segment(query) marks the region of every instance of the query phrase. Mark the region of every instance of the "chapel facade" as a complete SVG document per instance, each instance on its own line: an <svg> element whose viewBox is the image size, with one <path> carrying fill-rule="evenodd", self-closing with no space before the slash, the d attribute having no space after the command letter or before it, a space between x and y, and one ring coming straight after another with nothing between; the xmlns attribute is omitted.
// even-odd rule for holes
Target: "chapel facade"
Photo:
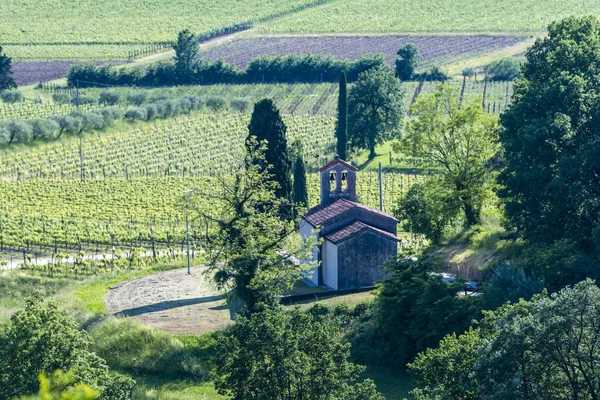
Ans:
<svg viewBox="0 0 600 400"><path fill-rule="evenodd" d="M383 279L386 275L380 267L392 257L396 256L398 247L397 228L398 220L382 211L360 204L356 197L356 176L357 168L337 157L319 169L320 176L321 200L319 205L308 210L302 219L300 225L300 233L306 240L315 229L323 240L313 253L313 261L319 261L319 265L304 279L311 285L324 286L337 290L350 289L373 286L376 281Z"/></svg>

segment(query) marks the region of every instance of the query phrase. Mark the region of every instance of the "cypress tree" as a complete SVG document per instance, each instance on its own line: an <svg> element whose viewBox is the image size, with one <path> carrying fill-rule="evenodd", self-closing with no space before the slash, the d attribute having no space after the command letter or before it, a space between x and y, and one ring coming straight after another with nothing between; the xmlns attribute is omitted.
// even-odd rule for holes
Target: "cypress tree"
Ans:
<svg viewBox="0 0 600 400"><path fill-rule="evenodd" d="M267 142L267 148L264 155L266 163L269 167L269 173L273 175L273 180L277 182L280 186L276 189L275 193L278 198L289 200L292 199L291 160L289 155L286 136L287 128L282 119L279 111L271 99L264 99L255 104L253 113L248 127L249 131L248 139L254 135L259 143L265 141ZM247 149L251 145L250 142L246 142Z"/></svg>
<svg viewBox="0 0 600 400"><path fill-rule="evenodd" d="M348 133L347 134L348 116L347 91L347 86L346 73L341 71L339 82L338 114L338 118L336 126L336 138L337 142L336 151L342 160L347 160L347 155Z"/></svg>
<svg viewBox="0 0 600 400"><path fill-rule="evenodd" d="M11 66L12 63L11 59L2 52L2 46L0 46L0 91L16 88L17 86L12 76L12 71Z"/></svg>
<svg viewBox="0 0 600 400"><path fill-rule="evenodd" d="M307 187L306 172L304 162L301 155L297 157L294 165L293 196L293 201L296 207L308 207L308 196Z"/></svg>

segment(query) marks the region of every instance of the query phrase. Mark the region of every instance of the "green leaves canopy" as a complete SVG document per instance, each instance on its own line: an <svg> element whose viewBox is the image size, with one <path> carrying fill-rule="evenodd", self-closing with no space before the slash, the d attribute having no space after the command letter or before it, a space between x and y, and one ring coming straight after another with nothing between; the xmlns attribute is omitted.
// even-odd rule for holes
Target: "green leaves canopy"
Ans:
<svg viewBox="0 0 600 400"><path fill-rule="evenodd" d="M511 225L528 241L548 244L567 238L574 240L580 250L597 255L600 235L600 181L597 176L600 169L600 61L600 23L595 17L567 18L550 25L547 37L538 40L527 53L527 61L522 68L523 78L515 84L512 106L502 115L500 138L505 151L506 167L500 178L506 188L499 193L506 199L506 213Z"/></svg>
<svg viewBox="0 0 600 400"><path fill-rule="evenodd" d="M486 193L486 185L489 181L490 171L488 163L499 150L497 135L497 121L495 117L485 114L478 102L470 103L461 109L458 91L447 86L440 86L438 90L432 94L421 97L411 108L411 119L407 126L407 134L402 141L405 152L412 152L413 156L421 157L434 162L442 168L443 183L444 189L450 191L457 200L464 213L467 226L479 223L481 209Z"/></svg>
<svg viewBox="0 0 600 400"><path fill-rule="evenodd" d="M250 318L241 317L219 342L217 348L217 379L215 384L221 394L231 394L234 400L246 400L250 399L273 400L287 399L294 400L383 400L382 396L378 394L372 381L368 380L360 382L359 375L364 368L349 362L350 345L343 340L339 327L329 315L321 315L318 308L307 311L296 309L287 312L282 306L253 314Z"/></svg>
<svg viewBox="0 0 600 400"><path fill-rule="evenodd" d="M403 105L402 101L404 94L399 81L389 68L374 68L360 74L357 82L350 90L348 101L349 113L349 126L348 135L351 147L358 149L370 149L370 158L375 158L375 146L386 141L400 136L401 121L404 115Z"/></svg>

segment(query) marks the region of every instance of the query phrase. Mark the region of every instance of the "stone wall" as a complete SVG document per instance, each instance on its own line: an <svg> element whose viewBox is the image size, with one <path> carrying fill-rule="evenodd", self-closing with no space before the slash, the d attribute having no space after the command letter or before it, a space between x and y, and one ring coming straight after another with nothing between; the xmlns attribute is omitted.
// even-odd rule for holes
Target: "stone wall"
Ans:
<svg viewBox="0 0 600 400"><path fill-rule="evenodd" d="M365 231L343 242L338 245L338 270L339 274L338 285L338 289L345 289L372 286L376 281L384 279L386 275L383 270L378 267L386 264L384 263L397 254L398 242L383 235L377 234L370 230Z"/></svg>

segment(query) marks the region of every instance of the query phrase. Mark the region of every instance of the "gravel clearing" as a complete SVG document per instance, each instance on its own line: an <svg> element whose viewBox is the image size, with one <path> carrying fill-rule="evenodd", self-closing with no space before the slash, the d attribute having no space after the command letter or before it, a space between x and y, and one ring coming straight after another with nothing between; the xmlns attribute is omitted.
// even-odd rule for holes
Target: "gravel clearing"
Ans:
<svg viewBox="0 0 600 400"><path fill-rule="evenodd" d="M210 285L203 274L206 267L192 267L191 275L187 275L187 268L171 270L157 273L152 275L123 282L111 288L104 298L108 314L124 316L135 318L145 325L177 334L201 334L222 328L232 323L229 310L225 302L225 295L217 292L215 288Z"/></svg>

